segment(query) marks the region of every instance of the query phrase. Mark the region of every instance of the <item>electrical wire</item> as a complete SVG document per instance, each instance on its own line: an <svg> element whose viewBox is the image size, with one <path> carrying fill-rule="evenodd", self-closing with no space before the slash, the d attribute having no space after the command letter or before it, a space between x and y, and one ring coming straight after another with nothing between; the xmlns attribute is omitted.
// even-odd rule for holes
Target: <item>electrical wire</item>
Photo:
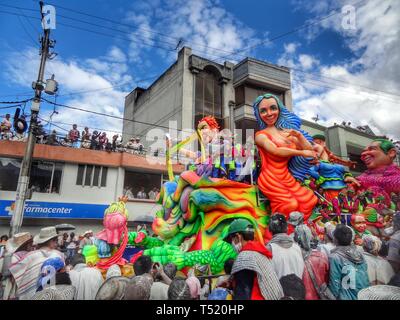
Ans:
<svg viewBox="0 0 400 320"><path fill-rule="evenodd" d="M67 108L73 110L89 113L97 115L102 116L113 118L119 120L131 122L160 128L171 129L170 127L159 125L154 125L154 123L151 123L135 120L122 117L108 114L100 112L90 110L71 106L65 105L66 104L55 103L51 101L44 98L41 98L41 100L54 105L61 107ZM177 131L186 132L192 134L193 134L193 131L192 131L177 129Z"/></svg>
<svg viewBox="0 0 400 320"><path fill-rule="evenodd" d="M298 69L292 68L292 69L305 74L312 74L312 75L331 80L358 87L375 92L380 92L385 94L392 95L400 97L400 95L382 90L377 90L377 89L365 86L361 86L354 83L351 83L336 79L324 76L314 74ZM96 31L71 25L60 22L58 24L85 31L105 36L115 38L119 38L131 42L135 42L135 39L127 38L123 37L119 37L101 32ZM293 33L316 24L333 15L333 13L318 20L295 29L285 33L277 36L268 41L273 41L291 33ZM155 47L169 51L176 51L173 49L146 43L141 42L142 44L150 46ZM235 54L235 52L229 52L232 54L228 56L215 55L207 53L205 54L221 58L226 58L230 56ZM2 11L0 9L0 12L17 15L19 14ZM38 19L40 18L23 15L21 15L30 18ZM365 1L365 0L356 3L353 5L357 5ZM248 56L242 54L241 56L246 57ZM205 61L204 65L205 67L206 63ZM338 9L332 10L337 11ZM27 8L22 8L27 10ZM340 13L336 12L335 14ZM28 9L33 10L34 9Z"/></svg>

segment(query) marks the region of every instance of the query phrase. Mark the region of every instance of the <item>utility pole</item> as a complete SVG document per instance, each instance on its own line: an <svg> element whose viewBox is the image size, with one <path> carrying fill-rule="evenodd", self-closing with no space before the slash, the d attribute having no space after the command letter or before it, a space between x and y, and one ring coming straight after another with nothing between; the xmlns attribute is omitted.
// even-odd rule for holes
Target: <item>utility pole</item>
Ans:
<svg viewBox="0 0 400 320"><path fill-rule="evenodd" d="M49 56L49 48L53 46L53 41L50 40L50 28L44 28L44 35L41 39L41 50L40 52L41 58L37 81L34 84L33 88L35 91L35 95L32 102L30 125L28 132L28 139L24 156L21 166L16 195L15 205L11 221L10 238L20 231L24 213L25 202L29 185L31 167L36 138L35 133L37 125L37 119L39 111L42 91L43 91L45 86L43 80L46 61ZM40 5L40 10L43 22L44 16L42 11L43 3L41 0Z"/></svg>

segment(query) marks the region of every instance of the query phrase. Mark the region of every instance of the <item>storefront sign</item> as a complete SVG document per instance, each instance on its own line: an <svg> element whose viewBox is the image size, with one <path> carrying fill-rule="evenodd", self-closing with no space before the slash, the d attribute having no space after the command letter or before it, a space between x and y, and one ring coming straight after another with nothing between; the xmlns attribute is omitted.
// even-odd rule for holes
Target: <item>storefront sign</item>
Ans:
<svg viewBox="0 0 400 320"><path fill-rule="evenodd" d="M38 202L28 201L25 203L24 216L26 218L51 218L74 219L102 219L104 215L104 212L108 205L90 204L68 203L48 202ZM11 217L12 213L12 209L14 205L14 201L8 200L0 200L0 217Z"/></svg>

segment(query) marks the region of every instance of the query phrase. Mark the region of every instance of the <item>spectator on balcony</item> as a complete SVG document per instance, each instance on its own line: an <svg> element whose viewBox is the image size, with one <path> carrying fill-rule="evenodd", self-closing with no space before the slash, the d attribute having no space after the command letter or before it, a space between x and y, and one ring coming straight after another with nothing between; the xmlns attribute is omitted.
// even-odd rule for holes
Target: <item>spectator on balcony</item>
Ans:
<svg viewBox="0 0 400 320"><path fill-rule="evenodd" d="M143 187L141 187L139 192L137 194L136 198L139 199L147 199L147 194L146 196L145 188Z"/></svg>
<svg viewBox="0 0 400 320"><path fill-rule="evenodd" d="M61 145L67 147L72 147L72 142L68 133L60 142Z"/></svg>
<svg viewBox="0 0 400 320"><path fill-rule="evenodd" d="M131 186L127 186L124 191L123 194L124 192L124 196L125 196L129 199L133 199L134 197L134 195L132 191L132 187Z"/></svg>
<svg viewBox="0 0 400 320"><path fill-rule="evenodd" d="M127 152L130 153L134 154L132 153L134 153L135 139L136 138L131 138L128 142L125 147Z"/></svg>
<svg viewBox="0 0 400 320"><path fill-rule="evenodd" d="M72 144L72 147L76 148L79 147L79 141L80 133L78 129L76 124L73 124L73 126L71 130L70 130L68 135L70 140Z"/></svg>
<svg viewBox="0 0 400 320"><path fill-rule="evenodd" d="M115 152L117 151L118 141L117 142L119 135L117 134L112 137L112 142L111 151Z"/></svg>
<svg viewBox="0 0 400 320"><path fill-rule="evenodd" d="M12 125L10 119L10 114L6 114L6 115L2 122L1 123L0 127L1 139L11 139L12 135L11 130Z"/></svg>
<svg viewBox="0 0 400 320"><path fill-rule="evenodd" d="M100 133L95 130L94 132L93 130L93 133L91 137L91 140L90 149L97 150L99 150L99 141Z"/></svg>
<svg viewBox="0 0 400 320"><path fill-rule="evenodd" d="M136 136L134 146L135 153L142 153L144 148L143 144L140 142L140 138Z"/></svg>
<svg viewBox="0 0 400 320"><path fill-rule="evenodd" d="M56 130L53 130L49 136L48 136L47 140L47 144L50 145L58 145L59 143L57 138L57 134Z"/></svg>
<svg viewBox="0 0 400 320"><path fill-rule="evenodd" d="M107 132L104 132L100 135L99 140L99 149L101 150L105 150L106 148L107 142L108 144L108 139L106 133Z"/></svg>
<svg viewBox="0 0 400 320"><path fill-rule="evenodd" d="M148 198L152 200L155 200L158 194L158 190L155 186L148 194Z"/></svg>
<svg viewBox="0 0 400 320"><path fill-rule="evenodd" d="M91 144L91 135L87 126L86 128L85 126L84 131L82 131L81 146L83 148L89 149Z"/></svg>

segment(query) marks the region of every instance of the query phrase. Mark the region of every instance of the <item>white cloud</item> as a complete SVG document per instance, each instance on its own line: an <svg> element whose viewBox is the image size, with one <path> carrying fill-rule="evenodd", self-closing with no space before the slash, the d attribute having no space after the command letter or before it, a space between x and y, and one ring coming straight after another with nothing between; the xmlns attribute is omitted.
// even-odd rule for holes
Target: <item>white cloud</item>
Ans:
<svg viewBox="0 0 400 320"><path fill-rule="evenodd" d="M298 43L291 43L287 44L284 44L284 49L286 53L291 54L295 53L296 49L298 48L300 44Z"/></svg>
<svg viewBox="0 0 400 320"><path fill-rule="evenodd" d="M301 66L304 70L308 70L319 64L319 61L312 56L305 54L300 54L299 57L299 62Z"/></svg>
<svg viewBox="0 0 400 320"><path fill-rule="evenodd" d="M230 52L240 52L240 54L246 55L245 48L250 47L255 44L257 40L254 35L254 31L247 27L231 14L224 9L217 0L173 0L163 2L161 11L158 6L151 3L147 4L141 4L140 15L136 14L139 10L127 13L127 17L130 22L136 24L141 30L134 33L140 32L143 35L155 43L174 51L179 39L183 39L183 45L192 47L194 53L203 56L208 57L213 60L241 60L243 56L232 56ZM149 49L145 49L136 43L132 43L133 48L130 53L131 59L138 59L143 58L143 54ZM176 58L176 53L172 53L161 49L156 49L160 56L164 58L169 62ZM220 59L221 56L227 59Z"/></svg>
<svg viewBox="0 0 400 320"><path fill-rule="evenodd" d="M356 11L356 30L345 30L342 26L342 15L338 14L329 19L323 20L319 25L314 27L312 32L306 35L307 39L315 39L315 34L324 29L330 29L340 34L343 38L344 43L354 54L354 58L343 63L335 63L328 65L319 64L315 57L309 55L305 57L296 49L291 52L286 45L285 50L277 63L286 63L290 67L311 72L314 76L308 76L293 69L293 98L296 110L301 116L310 120L316 114L325 119L324 124L331 125L335 122L350 121L356 125L363 125L368 124L379 134L384 134L400 139L400 113L398 108L400 101L400 74L398 66L400 59L400 1L394 0L386 1L371 1L360 4ZM324 6L317 6L315 1L297 1L297 5L302 4L304 10L314 13L317 17L323 17L331 13L333 8L348 4L348 0L328 1Z"/></svg>

